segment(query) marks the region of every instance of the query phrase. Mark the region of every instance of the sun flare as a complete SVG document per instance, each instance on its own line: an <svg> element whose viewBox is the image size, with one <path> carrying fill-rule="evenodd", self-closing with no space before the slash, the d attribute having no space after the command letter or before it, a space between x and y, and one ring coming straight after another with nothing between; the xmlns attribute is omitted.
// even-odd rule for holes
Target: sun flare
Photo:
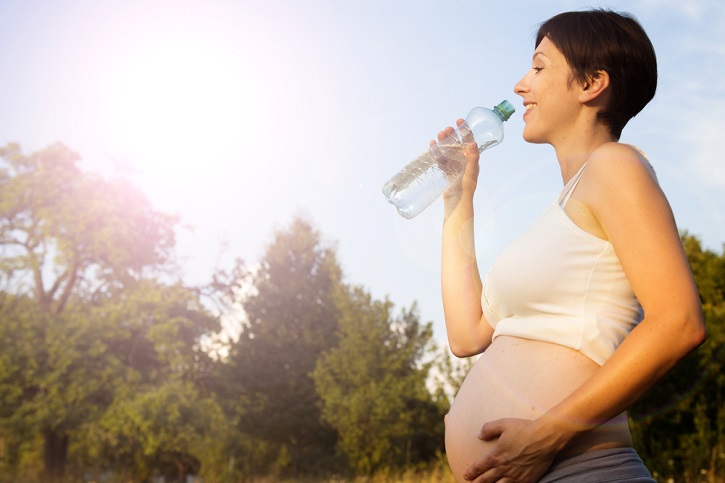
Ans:
<svg viewBox="0 0 725 483"><path fill-rule="evenodd" d="M242 135L255 124L255 115L262 110L255 92L253 72L245 67L243 59L223 46L208 39L189 34L157 38L132 49L116 63L115 73L110 80L107 95L108 136L115 152L131 159L140 171L156 175L179 177L193 176L200 166L205 170L217 169L239 150Z"/></svg>

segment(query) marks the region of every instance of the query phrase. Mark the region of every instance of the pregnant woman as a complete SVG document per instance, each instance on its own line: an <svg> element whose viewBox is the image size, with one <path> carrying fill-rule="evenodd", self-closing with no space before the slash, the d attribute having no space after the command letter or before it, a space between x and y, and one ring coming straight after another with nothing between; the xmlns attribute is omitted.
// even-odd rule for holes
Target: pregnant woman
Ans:
<svg viewBox="0 0 725 483"><path fill-rule="evenodd" d="M560 194L523 235L503 250L482 282L475 259L473 199L479 168L475 144L468 147L466 173L445 195L442 265L442 290L448 338L452 352L460 357L482 354L464 381L446 418L446 448L450 466L458 482L570 481L575 482L654 481L633 448L625 411L706 338L699 298L670 208L648 161L638 149L618 142L623 126L651 100L656 90L657 72L655 52L643 28L630 16L605 10L562 13L540 25L531 68L514 88L525 106L523 139L531 143L550 144L554 148L564 185ZM440 140L452 132L449 127L438 135Z"/></svg>

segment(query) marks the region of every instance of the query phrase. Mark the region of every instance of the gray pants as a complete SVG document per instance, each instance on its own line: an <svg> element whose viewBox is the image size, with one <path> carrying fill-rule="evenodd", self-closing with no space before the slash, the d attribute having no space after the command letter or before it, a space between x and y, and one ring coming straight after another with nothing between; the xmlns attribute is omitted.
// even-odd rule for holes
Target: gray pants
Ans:
<svg viewBox="0 0 725 483"><path fill-rule="evenodd" d="M656 483L636 452L633 448L615 448L593 451L570 457L554 463L539 483L565 482L588 483L621 482Z"/></svg>

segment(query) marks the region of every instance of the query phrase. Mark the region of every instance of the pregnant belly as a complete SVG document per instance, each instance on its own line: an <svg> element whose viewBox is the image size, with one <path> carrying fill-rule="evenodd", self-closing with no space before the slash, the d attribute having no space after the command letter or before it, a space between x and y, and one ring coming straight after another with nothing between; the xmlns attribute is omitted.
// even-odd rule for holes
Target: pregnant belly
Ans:
<svg viewBox="0 0 725 483"><path fill-rule="evenodd" d="M450 467L457 481L463 481L462 474L471 463L485 454L496 443L480 441L477 437L482 425L486 422L502 418L535 419L565 398L589 378L599 366L577 351L554 344L503 336L497 338L481 356L468 374L457 395L446 418L446 451ZM566 453L575 454L596 449L626 446L632 445L625 413L580 438L566 449Z"/></svg>

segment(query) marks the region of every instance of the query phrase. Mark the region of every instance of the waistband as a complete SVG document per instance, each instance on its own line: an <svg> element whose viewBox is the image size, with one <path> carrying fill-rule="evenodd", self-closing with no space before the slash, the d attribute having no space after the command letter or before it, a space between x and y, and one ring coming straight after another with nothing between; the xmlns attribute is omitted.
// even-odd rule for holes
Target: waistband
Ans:
<svg viewBox="0 0 725 483"><path fill-rule="evenodd" d="M567 482L586 483L623 482L646 483L656 483L635 450L630 447L596 450L573 456L557 462L552 465L546 475L541 479L539 483Z"/></svg>

